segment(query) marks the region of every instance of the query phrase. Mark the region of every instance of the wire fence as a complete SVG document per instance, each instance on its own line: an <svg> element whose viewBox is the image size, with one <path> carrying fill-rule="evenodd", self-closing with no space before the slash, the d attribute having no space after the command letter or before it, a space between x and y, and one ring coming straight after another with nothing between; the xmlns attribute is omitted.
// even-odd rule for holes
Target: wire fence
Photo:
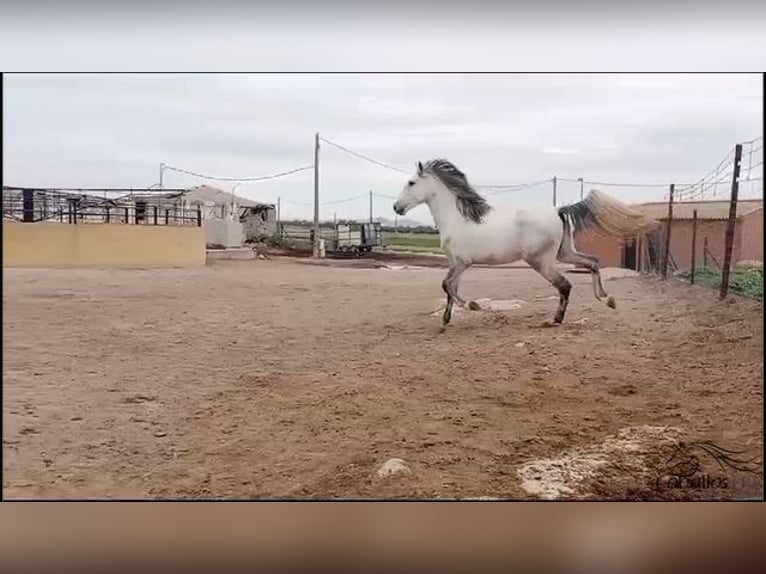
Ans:
<svg viewBox="0 0 766 574"><path fill-rule="evenodd" d="M665 212L658 217L662 226L636 240L638 247L636 268L641 271L659 273L665 278L671 273L680 276L693 284L700 282L718 289L719 297L725 299L731 288L743 295L762 299L763 283L762 247L763 241L762 137L735 144L715 167L694 183L669 187Z"/></svg>

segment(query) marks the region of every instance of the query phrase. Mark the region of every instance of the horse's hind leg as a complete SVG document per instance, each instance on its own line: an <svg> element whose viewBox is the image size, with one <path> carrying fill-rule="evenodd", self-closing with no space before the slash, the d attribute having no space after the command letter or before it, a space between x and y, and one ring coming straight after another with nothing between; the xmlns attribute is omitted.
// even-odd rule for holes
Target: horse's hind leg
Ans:
<svg viewBox="0 0 766 574"><path fill-rule="evenodd" d="M560 297L559 302L559 306L554 317L555 324L561 324L565 315L572 286L570 282L555 268L555 258L547 256L539 258L537 257L526 258L525 261L541 275L545 278L558 290Z"/></svg>
<svg viewBox="0 0 766 574"><path fill-rule="evenodd" d="M570 238L565 237L559 250L557 259L563 263L580 264L586 267L591 273L595 298L600 301L602 297L607 297L606 305L611 308L615 308L615 303L614 298L609 296L603 287L600 272L598 259L594 256L576 251L573 246Z"/></svg>

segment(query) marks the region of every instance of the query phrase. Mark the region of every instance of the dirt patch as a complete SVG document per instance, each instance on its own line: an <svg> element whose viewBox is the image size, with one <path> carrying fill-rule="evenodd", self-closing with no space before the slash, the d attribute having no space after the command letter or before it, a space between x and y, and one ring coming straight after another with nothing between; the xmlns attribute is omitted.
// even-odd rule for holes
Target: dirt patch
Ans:
<svg viewBox="0 0 766 574"><path fill-rule="evenodd" d="M726 489L657 488L672 445L644 433L639 451L629 450L624 428L676 428L679 441L711 441L724 448L758 454L762 444L762 304L736 297L722 305L710 291L678 282L629 277L611 280L605 287L619 302L615 311L593 298L590 276L571 274L573 289L565 322L557 329L538 328L557 309L556 291L534 272L523 269L471 269L464 275L460 294L468 300L525 301L518 309L457 312L446 332L439 334L440 318L430 316L442 294L443 268L388 270L301 264L277 257L268 261L224 261L199 269L135 270L3 270L4 494L9 497L331 497L539 498L524 488L520 470L539 461L567 461L559 480L575 498L628 499L748 497L762 485L730 469L723 473L705 453L696 454L702 474L730 479ZM389 459L402 459L411 470L380 479L375 473ZM577 456L607 461L582 472Z"/></svg>

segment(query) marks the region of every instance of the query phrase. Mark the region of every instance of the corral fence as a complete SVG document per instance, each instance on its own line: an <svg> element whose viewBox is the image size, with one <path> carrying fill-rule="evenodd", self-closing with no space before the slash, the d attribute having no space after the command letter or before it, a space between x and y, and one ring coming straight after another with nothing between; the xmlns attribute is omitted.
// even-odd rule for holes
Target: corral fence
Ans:
<svg viewBox="0 0 766 574"><path fill-rule="evenodd" d="M735 145L715 169L695 183L677 187L674 183L669 186L666 211L660 218L661 227L635 240L636 267L639 271L658 274L665 278L670 274L683 276L693 284L702 276L712 280L719 290L719 298L724 299L730 290L733 273L740 273L740 266L745 272L760 274L760 294L757 287L748 294L762 299L763 190L762 185L763 155L762 136ZM741 198L742 186L750 186L750 198Z"/></svg>
<svg viewBox="0 0 766 574"><path fill-rule="evenodd" d="M149 190L134 190L108 189L100 190L104 196L95 195L96 190L89 190L79 193L54 189L48 189L2 186L2 209L4 218L25 223L54 222L72 224L86 224L99 223L116 224L202 226L201 208L189 209L185 207L182 199L183 189L160 193Z"/></svg>

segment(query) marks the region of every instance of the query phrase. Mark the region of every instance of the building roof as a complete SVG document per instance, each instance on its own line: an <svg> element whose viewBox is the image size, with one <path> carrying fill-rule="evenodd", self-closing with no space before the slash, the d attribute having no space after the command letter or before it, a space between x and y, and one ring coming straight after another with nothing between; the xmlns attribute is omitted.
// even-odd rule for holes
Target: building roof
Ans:
<svg viewBox="0 0 766 574"><path fill-rule="evenodd" d="M219 205L223 204L227 205L231 203L233 198L236 203L242 207L251 207L268 206L272 204L263 203L234 195L230 192L209 186L205 185L195 187L191 188L184 193L186 199L193 203L211 201L215 204Z"/></svg>
<svg viewBox="0 0 766 574"><path fill-rule="evenodd" d="M730 204L728 200L715 201L677 202L673 204L673 220L693 220L693 213L696 209L698 219L715 220L728 219L729 215ZM667 220L668 202L653 202L631 206L653 220ZM736 216L738 218L763 208L763 200L738 200Z"/></svg>

